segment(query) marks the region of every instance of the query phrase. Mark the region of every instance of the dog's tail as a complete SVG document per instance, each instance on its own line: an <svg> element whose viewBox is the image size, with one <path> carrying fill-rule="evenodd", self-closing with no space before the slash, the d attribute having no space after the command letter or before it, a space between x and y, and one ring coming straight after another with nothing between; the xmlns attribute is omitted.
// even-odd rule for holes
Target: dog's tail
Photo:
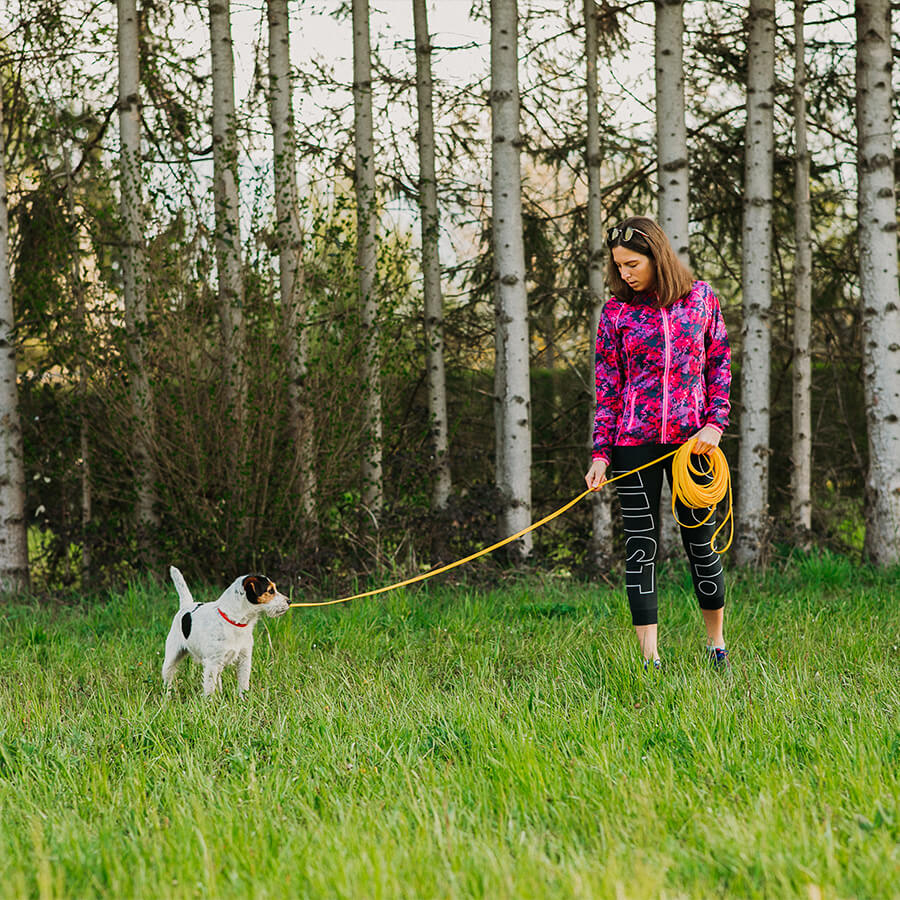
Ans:
<svg viewBox="0 0 900 900"><path fill-rule="evenodd" d="M196 605L191 593L179 569L170 565L170 575L176 588L179 598L179 609L185 609Z"/></svg>

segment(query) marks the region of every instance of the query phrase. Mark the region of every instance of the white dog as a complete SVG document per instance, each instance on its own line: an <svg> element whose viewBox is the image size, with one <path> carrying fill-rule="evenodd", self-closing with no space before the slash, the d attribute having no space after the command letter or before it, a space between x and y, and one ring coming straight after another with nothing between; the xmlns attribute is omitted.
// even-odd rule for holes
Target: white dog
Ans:
<svg viewBox="0 0 900 900"><path fill-rule="evenodd" d="M162 676L167 689L171 689L178 666L187 654L203 666L203 691L210 696L220 687L222 670L229 665L237 665L238 688L242 694L249 689L253 646L253 630L259 616L279 617L290 609L288 598L278 592L273 582L263 575L247 575L237 578L214 603L195 603L180 571L173 566L169 571L179 596L179 609L174 618L166 642Z"/></svg>

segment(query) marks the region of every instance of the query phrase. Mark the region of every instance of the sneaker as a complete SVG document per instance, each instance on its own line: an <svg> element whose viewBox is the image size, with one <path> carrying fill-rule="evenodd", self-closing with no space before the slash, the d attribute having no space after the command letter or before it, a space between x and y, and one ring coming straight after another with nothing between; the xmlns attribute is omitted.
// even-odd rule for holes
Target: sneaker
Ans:
<svg viewBox="0 0 900 900"><path fill-rule="evenodd" d="M653 671L658 672L662 669L661 660L659 658L652 660L647 659L643 660L643 672Z"/></svg>
<svg viewBox="0 0 900 900"><path fill-rule="evenodd" d="M709 661L715 669L722 671L730 671L730 664L728 650L724 648L707 647L707 651Z"/></svg>

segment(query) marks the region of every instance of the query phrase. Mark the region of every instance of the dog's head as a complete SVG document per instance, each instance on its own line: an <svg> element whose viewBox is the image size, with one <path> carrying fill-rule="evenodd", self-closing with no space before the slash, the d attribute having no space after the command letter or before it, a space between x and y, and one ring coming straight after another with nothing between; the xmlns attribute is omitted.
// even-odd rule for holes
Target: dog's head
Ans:
<svg viewBox="0 0 900 900"><path fill-rule="evenodd" d="M248 602L253 605L260 607L264 613L270 617L277 617L286 613L290 608L288 598L279 592L273 582L264 575L252 574L244 577L241 581L241 587Z"/></svg>

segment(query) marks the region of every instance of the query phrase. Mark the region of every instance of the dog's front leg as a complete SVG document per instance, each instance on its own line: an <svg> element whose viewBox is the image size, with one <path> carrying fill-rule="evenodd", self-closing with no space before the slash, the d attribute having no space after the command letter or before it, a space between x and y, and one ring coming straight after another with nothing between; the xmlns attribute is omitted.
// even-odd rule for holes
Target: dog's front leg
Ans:
<svg viewBox="0 0 900 900"><path fill-rule="evenodd" d="M249 690L250 684L250 675L252 664L252 646L241 653L237 665L237 680L239 692L242 694Z"/></svg>
<svg viewBox="0 0 900 900"><path fill-rule="evenodd" d="M220 680L222 668L219 664L206 664L203 670L203 689L205 695L210 696L215 693L220 684Z"/></svg>

